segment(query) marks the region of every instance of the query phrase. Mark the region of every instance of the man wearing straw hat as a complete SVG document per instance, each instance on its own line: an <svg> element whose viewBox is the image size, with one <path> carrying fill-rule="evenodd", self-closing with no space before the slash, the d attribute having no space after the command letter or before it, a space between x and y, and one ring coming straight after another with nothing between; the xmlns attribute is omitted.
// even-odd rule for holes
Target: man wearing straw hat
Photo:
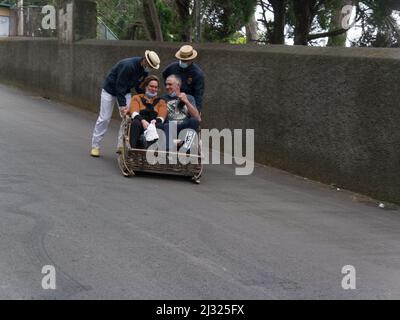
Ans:
<svg viewBox="0 0 400 320"><path fill-rule="evenodd" d="M140 85L151 69L159 69L160 64L160 60L156 52L152 51L146 50L144 57L133 57L121 60L114 66L104 81L101 96L100 112L93 132L92 143L91 156L96 157L100 157L100 144L108 128L111 118L114 105L117 100L121 117L125 115L129 108L131 97L131 91L134 86L137 92L141 92ZM119 130L117 152L122 148L122 125Z"/></svg>
<svg viewBox="0 0 400 320"><path fill-rule="evenodd" d="M192 46L188 45L183 45L175 55L175 57L180 61L171 63L163 72L164 81L171 75L177 75L181 78L182 82L181 91L194 97L198 111L201 112L202 108L203 97L204 91L204 75L201 69L194 61L198 54L196 50Z"/></svg>

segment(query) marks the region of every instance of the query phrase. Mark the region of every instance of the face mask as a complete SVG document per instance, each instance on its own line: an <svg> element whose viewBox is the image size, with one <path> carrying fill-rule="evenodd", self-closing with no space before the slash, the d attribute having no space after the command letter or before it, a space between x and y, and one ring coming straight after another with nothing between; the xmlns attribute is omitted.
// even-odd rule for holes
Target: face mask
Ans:
<svg viewBox="0 0 400 320"><path fill-rule="evenodd" d="M180 67L185 69L186 68L190 65L189 64L185 62L184 62L181 60L179 60L179 65Z"/></svg>
<svg viewBox="0 0 400 320"><path fill-rule="evenodd" d="M146 91L145 95L149 98L153 98L157 96L157 93L152 93L148 91Z"/></svg>
<svg viewBox="0 0 400 320"><path fill-rule="evenodd" d="M168 95L172 98L175 98L177 96L176 92L173 92Z"/></svg>

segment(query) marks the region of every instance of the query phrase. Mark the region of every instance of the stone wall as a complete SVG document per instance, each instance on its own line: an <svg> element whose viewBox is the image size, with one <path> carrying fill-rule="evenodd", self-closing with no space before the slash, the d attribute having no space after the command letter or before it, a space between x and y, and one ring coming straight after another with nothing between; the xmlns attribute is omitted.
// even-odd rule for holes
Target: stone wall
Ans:
<svg viewBox="0 0 400 320"><path fill-rule="evenodd" d="M280 168L299 175L366 194L379 199L400 203L400 49L321 48L278 46L261 47L201 44L197 46L199 53L198 61L206 75L206 90L203 110L204 128L255 128L255 158L257 162ZM102 81L114 63L125 57L142 55L146 49L157 50L162 61L161 69L174 59L174 54L181 44L128 41L104 41L86 40L71 45L61 44L56 40L11 39L0 41L0 81L15 84L50 98L57 99L97 112Z"/></svg>

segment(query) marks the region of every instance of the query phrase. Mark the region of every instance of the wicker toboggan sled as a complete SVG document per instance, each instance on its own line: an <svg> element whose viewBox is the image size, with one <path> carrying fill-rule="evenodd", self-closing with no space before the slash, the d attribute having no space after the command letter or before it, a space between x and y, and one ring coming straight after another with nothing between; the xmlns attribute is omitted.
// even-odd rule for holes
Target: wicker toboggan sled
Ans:
<svg viewBox="0 0 400 320"><path fill-rule="evenodd" d="M201 141L199 138L198 153L194 155L190 154L167 151L151 151L144 149L131 148L129 140L130 134L130 127L132 121L130 117L125 117L123 120L123 148L121 153L118 158L118 164L122 174L126 177L130 177L135 175L135 172L145 172L186 176L191 178L193 182L199 184L203 169L201 149ZM153 152L154 157L161 156L166 160L166 164L154 163L148 163L148 152ZM177 161L179 158L185 161Z"/></svg>

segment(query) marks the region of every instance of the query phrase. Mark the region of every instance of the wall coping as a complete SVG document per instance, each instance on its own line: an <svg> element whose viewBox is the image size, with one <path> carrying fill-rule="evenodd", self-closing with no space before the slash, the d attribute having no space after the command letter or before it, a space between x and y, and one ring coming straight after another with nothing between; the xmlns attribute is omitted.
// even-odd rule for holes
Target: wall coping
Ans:
<svg viewBox="0 0 400 320"><path fill-rule="evenodd" d="M353 47L348 48L338 47L311 47L305 46L273 45L261 46L246 44L242 45L207 43L197 43L193 46L200 50L215 51L220 51L239 52L267 53L293 55L291 54L308 56L313 55L318 56L356 58L383 59L400 60L400 48L385 48ZM154 48L158 47L165 48L169 48L175 50L185 43L181 43L128 40L103 40L89 39L75 42L73 45L78 46L99 46L132 47L144 47ZM41 38L19 37L8 37L2 40L2 42L7 42L11 41L16 42L38 41L45 42L58 42L58 38Z"/></svg>

